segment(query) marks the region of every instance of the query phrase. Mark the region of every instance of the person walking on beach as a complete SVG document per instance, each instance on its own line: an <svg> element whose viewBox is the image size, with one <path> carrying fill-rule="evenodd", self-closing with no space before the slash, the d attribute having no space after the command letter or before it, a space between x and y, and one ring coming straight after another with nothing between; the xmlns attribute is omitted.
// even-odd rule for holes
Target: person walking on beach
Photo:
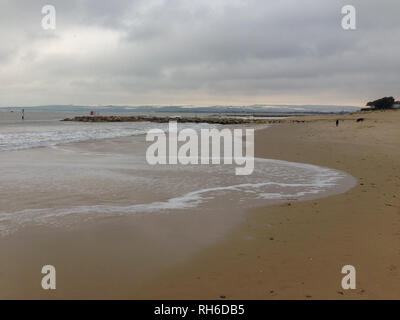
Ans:
<svg viewBox="0 0 400 320"><path fill-rule="evenodd" d="M339 124L339 120L336 120L336 126L337 128Z"/></svg>
<svg viewBox="0 0 400 320"><path fill-rule="evenodd" d="M22 109L22 120L24 120L24 109Z"/></svg>

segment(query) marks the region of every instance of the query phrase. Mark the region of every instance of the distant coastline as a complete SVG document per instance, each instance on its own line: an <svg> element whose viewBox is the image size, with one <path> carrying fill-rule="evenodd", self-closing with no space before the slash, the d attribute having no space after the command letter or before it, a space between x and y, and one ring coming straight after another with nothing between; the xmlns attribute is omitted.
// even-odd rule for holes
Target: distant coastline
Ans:
<svg viewBox="0 0 400 320"><path fill-rule="evenodd" d="M141 106L116 106L112 105L104 106L63 105L46 105L42 106L3 106L0 110L5 111L19 111L23 109L34 111L53 111L76 112L88 112L92 111L100 113L118 112L159 113L213 113L220 114L218 113L241 114L245 113L252 114L296 114L345 113L358 111L362 108L354 106L320 105L259 105L237 106L208 106L204 107L186 106L153 106L149 105Z"/></svg>

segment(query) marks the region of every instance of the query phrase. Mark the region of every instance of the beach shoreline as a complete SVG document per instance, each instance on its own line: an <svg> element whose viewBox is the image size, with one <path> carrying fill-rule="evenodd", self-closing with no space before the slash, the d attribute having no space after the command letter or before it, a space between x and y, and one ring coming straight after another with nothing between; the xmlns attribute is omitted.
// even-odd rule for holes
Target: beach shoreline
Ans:
<svg viewBox="0 0 400 320"><path fill-rule="evenodd" d="M14 234L4 237L0 243L0 252L7 257L7 263L0 264L0 273L4 275L0 297L6 299L216 299L223 297L229 299L396 298L400 250L395 245L399 237L398 199L395 190L400 184L396 159L400 157L397 143L399 113L391 112L362 113L365 121L357 122L361 114L310 116L255 131L255 157L308 164L339 170L350 174L357 179L357 186L345 193L342 189L355 186L349 175L349 184L315 199L300 201L293 199L252 209L247 212L229 212L223 198L219 200L222 211L217 214L199 209L184 213L179 211L166 214L119 216L107 216L72 226L28 225ZM114 156L114 152L123 154L136 148L129 137L101 142L81 142L58 147L51 152L67 161L69 155L72 161L77 161L75 153L86 158L88 151L101 157ZM40 290L41 266L48 264L56 265L58 289L53 292ZM358 269L357 290L344 293L340 286L342 265L352 264ZM118 205L123 198L126 203L139 195L133 191L120 194L115 200ZM32 149L21 154L41 156L36 161L51 154ZM46 204L38 200L42 196L37 192L38 197L29 197L38 208ZM61 193L47 195L53 200L54 196L66 202ZM126 169L119 178L128 178ZM335 126L336 117L340 117L339 127ZM88 203L83 192L81 203ZM13 201L17 207L21 201ZM11 155L20 157L20 153Z"/></svg>
<svg viewBox="0 0 400 320"><path fill-rule="evenodd" d="M319 165L341 170L351 174L358 180L358 185L345 193L315 200L289 203L251 210L243 224L225 240L207 249L189 261L171 269L138 290L133 290L132 297L147 299L261 299L399 299L398 291L400 260L400 216L399 203L400 169L398 165L400 151L398 147L400 111L377 111L344 115L311 116L301 117L306 122L277 125L256 133L256 156ZM341 270L344 265L353 265L357 271L357 290L343 290L341 286L342 277ZM336 119L340 119L339 126L335 127ZM361 116L365 120L356 122Z"/></svg>
<svg viewBox="0 0 400 320"><path fill-rule="evenodd" d="M284 202L286 198L312 199L345 192L354 185L354 179L349 175L326 168L267 159L256 158L257 169L253 176L235 177L233 167L215 166L218 171L210 175L210 166L191 168L176 166L161 168L142 166L141 155L145 154L145 135L60 144L52 147L0 152L3 165L3 182L8 188L2 190L2 198L0 218L0 254L8 258L0 266L0 272L4 275L0 292L1 299L65 299L69 298L82 299L119 299L133 298L139 294L132 292L165 271L190 259L207 248L222 241L246 220L245 208L266 206ZM54 265L57 271L58 289L53 292L43 291L39 285L41 266ZM173 191L174 184L192 180L190 186ZM190 190L199 197L200 202L190 207ZM169 193L163 186L163 181L168 184ZM266 182L266 189L261 185L256 182ZM235 191L236 184L243 185ZM266 192L265 197L256 198Z"/></svg>

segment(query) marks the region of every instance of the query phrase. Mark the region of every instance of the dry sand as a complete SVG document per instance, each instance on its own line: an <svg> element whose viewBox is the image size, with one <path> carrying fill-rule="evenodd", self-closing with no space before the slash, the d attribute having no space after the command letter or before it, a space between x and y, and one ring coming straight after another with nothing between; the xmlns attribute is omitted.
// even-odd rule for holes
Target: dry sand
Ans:
<svg viewBox="0 0 400 320"><path fill-rule="evenodd" d="M256 156L320 165L345 171L358 178L358 185L347 193L311 201L295 202L253 210L248 215L247 221L224 241L205 250L189 261L169 270L138 290L132 289L132 298L189 299L217 299L221 296L232 299L400 299L400 111L385 111L360 113L341 116L333 115L300 117L301 123L289 123L271 127L256 134ZM344 291L341 287L341 267L348 264L355 266L357 271L357 289ZM341 119L339 127L335 126L335 119ZM366 118L363 122L355 122L360 117Z"/></svg>

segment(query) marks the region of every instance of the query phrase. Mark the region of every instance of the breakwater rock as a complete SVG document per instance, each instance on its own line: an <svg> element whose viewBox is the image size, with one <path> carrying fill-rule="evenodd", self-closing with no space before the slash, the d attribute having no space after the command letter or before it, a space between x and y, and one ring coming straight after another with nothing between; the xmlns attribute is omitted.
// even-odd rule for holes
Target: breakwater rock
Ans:
<svg viewBox="0 0 400 320"><path fill-rule="evenodd" d="M162 117L140 116L75 116L77 117L63 119L62 121L92 122L149 122L166 123L170 121L176 121L182 123L200 123L223 124L252 124L275 123L280 123L285 121L281 119L267 119L245 118L210 118L188 117Z"/></svg>

